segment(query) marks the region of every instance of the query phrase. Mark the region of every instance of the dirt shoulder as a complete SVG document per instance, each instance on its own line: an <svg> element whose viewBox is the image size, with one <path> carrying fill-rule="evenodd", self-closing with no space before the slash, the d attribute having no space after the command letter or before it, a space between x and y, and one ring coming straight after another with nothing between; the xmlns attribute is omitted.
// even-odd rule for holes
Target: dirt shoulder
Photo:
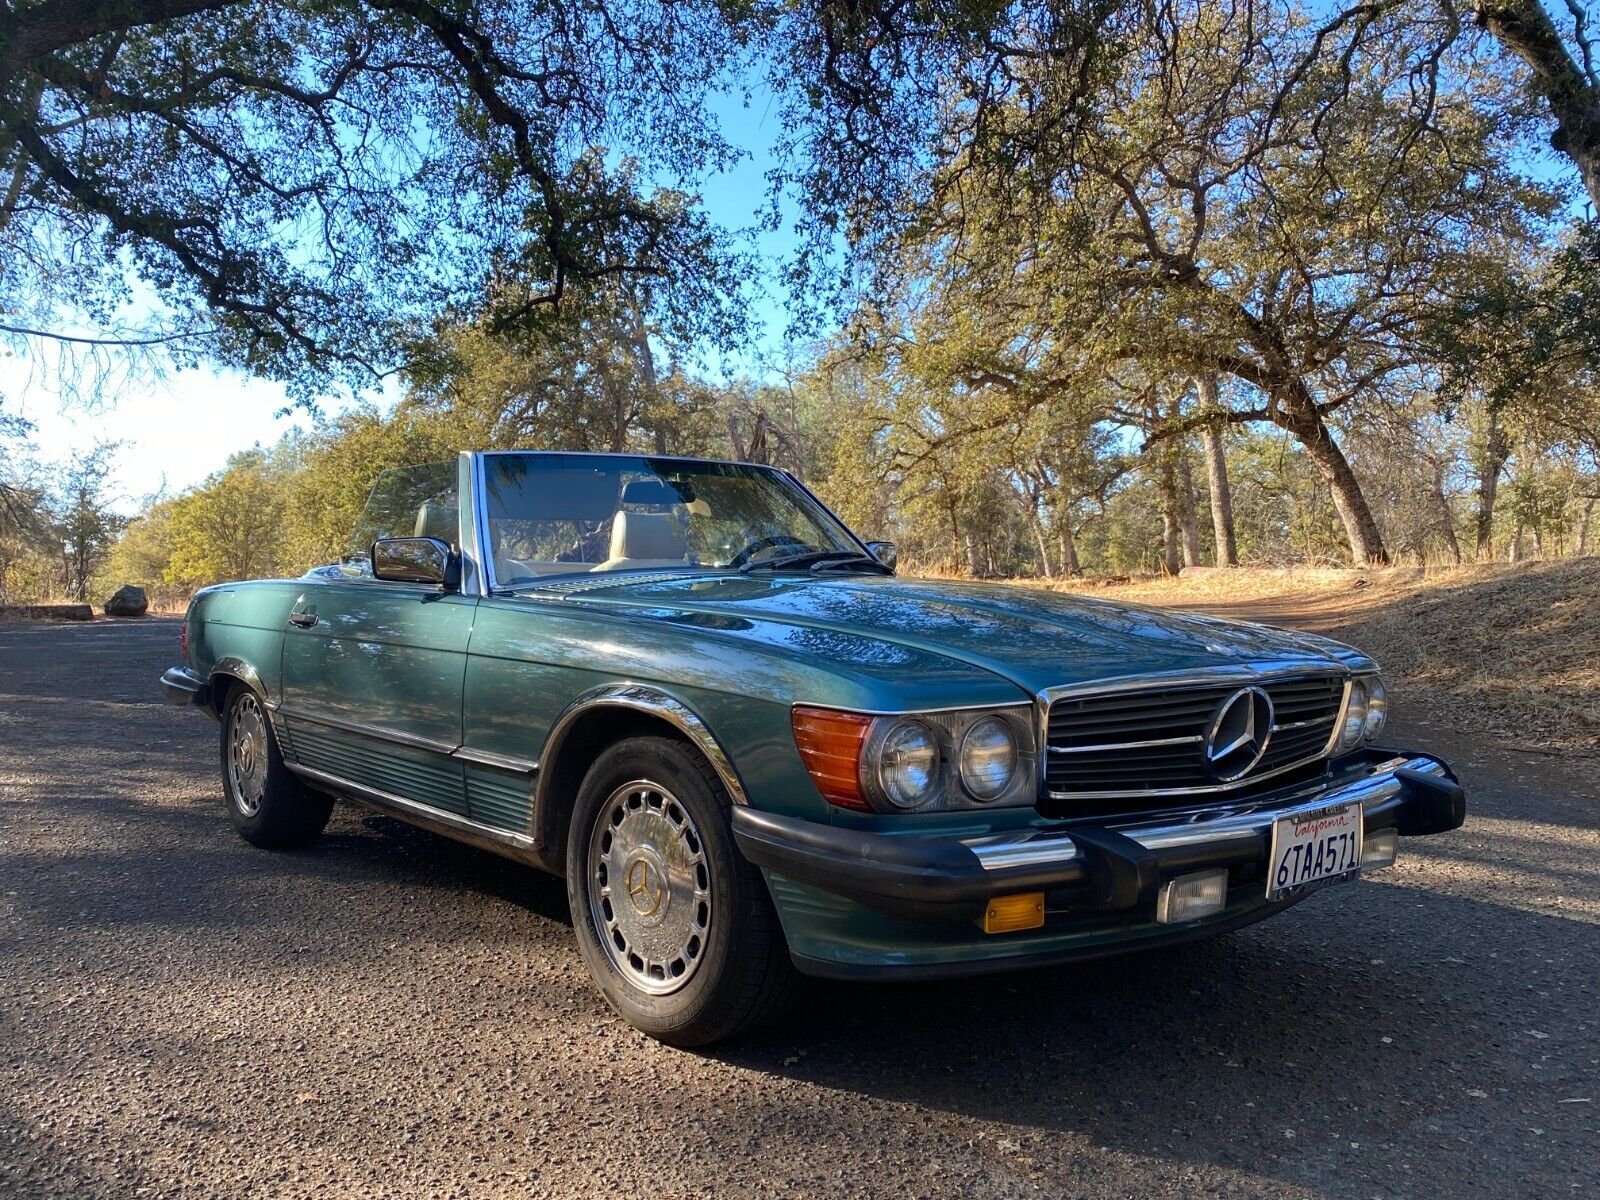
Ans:
<svg viewBox="0 0 1600 1200"><path fill-rule="evenodd" d="M1427 720L1516 746L1563 751L1600 752L1600 557L1513 566L1487 565L1434 573L1405 568L1379 571L1226 571L1185 578L1101 584L1090 582L1036 585L1325 633L1357 646L1383 664L1398 705L1413 708Z"/></svg>

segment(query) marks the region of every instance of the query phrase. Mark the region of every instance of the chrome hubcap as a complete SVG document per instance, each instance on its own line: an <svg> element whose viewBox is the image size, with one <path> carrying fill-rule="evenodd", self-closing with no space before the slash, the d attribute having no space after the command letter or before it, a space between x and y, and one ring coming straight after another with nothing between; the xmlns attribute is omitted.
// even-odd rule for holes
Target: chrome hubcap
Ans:
<svg viewBox="0 0 1600 1200"><path fill-rule="evenodd" d="M630 984L650 994L667 995L686 985L704 956L712 911L711 881L704 845L695 824L682 804L657 784L641 780L619 787L604 803L590 839L588 893L595 928L611 962Z"/></svg>
<svg viewBox="0 0 1600 1200"><path fill-rule="evenodd" d="M253 817L259 812L266 784L268 760L268 735L264 716L255 695L247 695L234 706L229 733L229 780L233 801L244 816Z"/></svg>

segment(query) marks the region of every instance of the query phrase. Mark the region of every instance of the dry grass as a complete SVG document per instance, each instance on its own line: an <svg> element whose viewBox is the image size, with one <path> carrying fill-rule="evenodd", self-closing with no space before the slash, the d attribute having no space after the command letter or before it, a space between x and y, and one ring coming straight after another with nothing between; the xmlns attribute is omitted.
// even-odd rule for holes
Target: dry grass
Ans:
<svg viewBox="0 0 1600 1200"><path fill-rule="evenodd" d="M1039 581L1034 585L1325 632L1356 645L1382 663L1395 686L1397 702L1452 725L1513 743L1560 749L1600 749L1600 557L1517 565L1487 565L1438 570L1245 570L1115 583Z"/></svg>

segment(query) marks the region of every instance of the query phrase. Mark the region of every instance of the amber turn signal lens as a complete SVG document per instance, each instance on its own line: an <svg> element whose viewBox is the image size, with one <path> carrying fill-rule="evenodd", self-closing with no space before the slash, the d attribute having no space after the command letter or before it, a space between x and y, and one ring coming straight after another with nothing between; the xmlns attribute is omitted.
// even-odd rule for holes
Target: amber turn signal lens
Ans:
<svg viewBox="0 0 1600 1200"><path fill-rule="evenodd" d="M987 904L983 919L983 931L988 934L1005 933L1037 928L1043 925L1045 916L1044 897L1043 891L990 898Z"/></svg>
<svg viewBox="0 0 1600 1200"><path fill-rule="evenodd" d="M819 791L828 802L837 806L863 812L874 811L861 788L859 769L861 750L872 723L872 718L860 714L820 708L797 707L792 710L792 722L795 739L806 767Z"/></svg>

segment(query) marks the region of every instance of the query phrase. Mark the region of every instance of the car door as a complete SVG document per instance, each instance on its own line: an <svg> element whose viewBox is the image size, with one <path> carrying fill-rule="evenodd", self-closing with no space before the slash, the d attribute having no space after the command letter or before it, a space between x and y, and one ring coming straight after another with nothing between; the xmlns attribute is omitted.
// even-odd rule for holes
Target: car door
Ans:
<svg viewBox="0 0 1600 1200"><path fill-rule="evenodd" d="M348 569L320 571L310 579L288 615L282 657L282 698L278 715L293 757L301 767L339 781L353 783L432 808L464 815L467 810L463 769L453 753L461 745L463 681L477 598L430 585L375 580L357 558ZM405 469L399 482L381 477L364 512L358 538L450 534L454 519L454 464Z"/></svg>
<svg viewBox="0 0 1600 1200"><path fill-rule="evenodd" d="M365 580L309 587L292 609L284 640L280 712L296 761L306 768L438 809L464 814L466 807L462 766L451 756L460 743L463 677L476 599L414 585Z"/></svg>

